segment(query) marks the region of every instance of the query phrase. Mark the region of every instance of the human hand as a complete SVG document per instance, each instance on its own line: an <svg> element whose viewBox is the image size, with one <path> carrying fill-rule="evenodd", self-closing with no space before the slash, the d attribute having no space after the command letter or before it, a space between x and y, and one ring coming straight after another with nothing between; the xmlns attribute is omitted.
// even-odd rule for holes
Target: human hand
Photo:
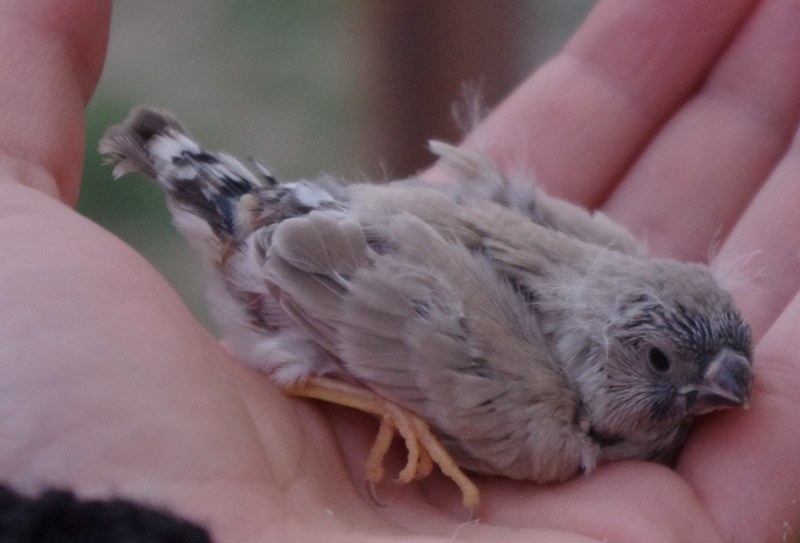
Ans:
<svg viewBox="0 0 800 543"><path fill-rule="evenodd" d="M627 462L604 466L591 476L548 488L491 477L478 479L483 498L478 525L468 524L455 486L438 477L408 486L381 485L378 494L387 507L377 507L364 492L361 471L376 425L359 414L283 397L265 378L236 365L200 327L161 278L133 251L53 198L73 203L77 192L83 108L100 70L109 6L93 0L18 1L4 9L0 37L13 54L0 57L0 68L13 75L0 86L5 158L2 162L0 299L6 311L0 331L4 353L0 405L0 464L4 478L25 489L54 484L93 494L116 493L163 505L212 527L219 540L296 539L403 541L413 533L432 534L429 540L448 539L579 541L595 539L656 541L777 540L800 516L792 498L800 470L793 462L800 435L793 383L800 372L790 357L799 278L793 202L798 199L789 144L800 112L799 15L789 2L766 2L750 13L753 2L726 3L724 11L697 4L603 1L564 53L539 72L486 121L477 136L501 160L530 162L550 192L599 208L646 236L656 254L703 259L713 238L721 242L720 259L764 251L750 262L764 270L738 298L756 333L756 383L750 412L716 416L696 431L675 472L654 464ZM710 83L697 94L691 94L710 71Z"/></svg>

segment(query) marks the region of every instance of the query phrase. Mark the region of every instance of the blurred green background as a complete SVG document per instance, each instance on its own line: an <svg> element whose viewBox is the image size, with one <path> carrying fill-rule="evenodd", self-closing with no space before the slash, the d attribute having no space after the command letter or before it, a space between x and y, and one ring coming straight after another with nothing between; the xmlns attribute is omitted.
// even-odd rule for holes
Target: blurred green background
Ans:
<svg viewBox="0 0 800 543"><path fill-rule="evenodd" d="M423 165L419 156L404 157L404 151L420 151L429 137L452 139L454 127L448 105L462 98L453 81L490 87L486 106L493 105L537 66L557 52L594 4L593 0L234 0L138 0L134 2L115 2L109 51L103 76L87 112L86 155L79 211L129 243L162 272L201 322L214 331L203 300L203 266L172 226L159 189L150 182L132 175L112 183L110 170L95 151L104 129L121 121L134 106L146 104L172 111L209 149L223 149L241 157L258 156L281 179L313 177L322 172L352 178L404 175Z"/></svg>

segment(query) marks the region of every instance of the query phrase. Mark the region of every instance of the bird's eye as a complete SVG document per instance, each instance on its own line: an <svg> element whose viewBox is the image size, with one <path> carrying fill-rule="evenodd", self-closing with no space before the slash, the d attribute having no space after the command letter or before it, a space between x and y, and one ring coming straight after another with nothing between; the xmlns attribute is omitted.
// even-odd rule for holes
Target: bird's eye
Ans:
<svg viewBox="0 0 800 543"><path fill-rule="evenodd" d="M656 347L652 347L649 352L648 355L650 365L657 373L665 373L669 370L671 365L669 360L665 353L660 349Z"/></svg>

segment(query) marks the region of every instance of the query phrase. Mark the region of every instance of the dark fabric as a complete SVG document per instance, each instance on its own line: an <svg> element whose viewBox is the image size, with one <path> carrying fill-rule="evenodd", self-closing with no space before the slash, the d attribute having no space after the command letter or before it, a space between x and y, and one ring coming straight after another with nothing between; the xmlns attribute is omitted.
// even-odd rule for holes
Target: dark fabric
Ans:
<svg viewBox="0 0 800 543"><path fill-rule="evenodd" d="M115 498L104 500L85 500L77 498L72 492L60 490L49 490L34 498L24 496L4 485L0 485L0 543L159 543L212 543L205 529L171 514L129 501Z"/></svg>

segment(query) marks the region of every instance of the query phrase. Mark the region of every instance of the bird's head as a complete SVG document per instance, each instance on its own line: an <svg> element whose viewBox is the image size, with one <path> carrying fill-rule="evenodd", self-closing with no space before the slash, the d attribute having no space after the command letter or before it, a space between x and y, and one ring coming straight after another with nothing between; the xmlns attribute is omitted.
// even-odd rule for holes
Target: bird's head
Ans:
<svg viewBox="0 0 800 543"><path fill-rule="evenodd" d="M601 335L601 346L595 349L596 362L579 377L591 419L599 435L641 439L642 443L654 442L654 456L659 452L657 442L671 433L677 436L695 416L728 407L747 407L753 378L751 332L728 293L720 288L705 266L664 260L644 261L619 287L614 297L614 310Z"/></svg>

